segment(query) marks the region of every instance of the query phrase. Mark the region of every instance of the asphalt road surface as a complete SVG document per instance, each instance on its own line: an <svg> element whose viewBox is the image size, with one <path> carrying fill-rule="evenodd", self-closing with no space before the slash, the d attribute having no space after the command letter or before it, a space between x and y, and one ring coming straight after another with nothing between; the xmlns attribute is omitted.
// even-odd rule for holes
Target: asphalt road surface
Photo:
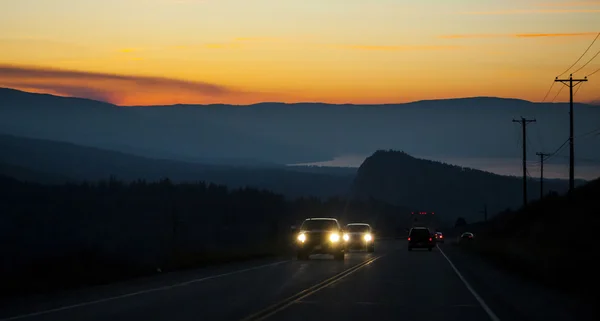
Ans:
<svg viewBox="0 0 600 321"><path fill-rule="evenodd" d="M499 320L495 313L472 287L443 251L437 248L431 252L417 249L408 253L406 241L389 241L379 243L375 253L356 252L347 254L345 261L334 261L328 256L317 256L308 261L298 261L294 259L264 260L195 271L175 273L133 281L125 284L105 286L74 292L51 298L36 298L4 306L0 311L0 320L61 321L84 320L96 321L141 320L149 321L218 320L348 320L425 320L448 321L453 320L470 321Z"/></svg>

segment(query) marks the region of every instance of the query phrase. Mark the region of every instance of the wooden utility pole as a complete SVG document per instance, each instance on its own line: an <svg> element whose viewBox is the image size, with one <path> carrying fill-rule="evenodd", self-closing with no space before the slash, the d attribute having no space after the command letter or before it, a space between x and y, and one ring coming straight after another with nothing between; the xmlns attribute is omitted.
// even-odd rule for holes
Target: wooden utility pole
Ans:
<svg viewBox="0 0 600 321"><path fill-rule="evenodd" d="M552 154L541 153L543 152L537 152L536 155L540 156L540 162L541 166L540 173L540 199L542 199L544 194L543 186L543 182L544 176L543 177L544 169L544 157L550 156Z"/></svg>
<svg viewBox="0 0 600 321"><path fill-rule="evenodd" d="M569 183L569 191L572 191L574 188L574 135L574 126L573 103L573 88L583 82L587 82L587 76L582 79L573 79L572 74L571 74L568 79L558 79L558 77L555 78L555 82L559 82L569 87L570 91L570 132L569 136L570 148L570 152Z"/></svg>
<svg viewBox="0 0 600 321"><path fill-rule="evenodd" d="M526 144L527 139L526 132L526 126L530 123L536 122L536 119L527 119L521 116L521 120L517 120L513 119L512 121L515 122L520 123L522 127L522 150L523 157L522 161L523 171L523 206L527 206L527 169L526 162L527 158L526 157L527 153Z"/></svg>
<svg viewBox="0 0 600 321"><path fill-rule="evenodd" d="M480 213L482 213L484 217L484 222L487 222L488 218L487 203L486 205L485 203L484 208Z"/></svg>

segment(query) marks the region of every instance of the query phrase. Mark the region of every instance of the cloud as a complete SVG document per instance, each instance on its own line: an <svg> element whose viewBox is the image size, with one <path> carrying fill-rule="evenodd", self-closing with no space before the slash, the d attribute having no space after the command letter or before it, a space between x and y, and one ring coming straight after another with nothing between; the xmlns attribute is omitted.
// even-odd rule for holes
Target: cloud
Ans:
<svg viewBox="0 0 600 321"><path fill-rule="evenodd" d="M84 98L106 102L111 102L119 99L119 96L114 92L110 90L99 88L91 88L74 85L58 84L53 84L31 81L25 82L10 82L10 88L18 88L26 90L49 92L71 97L75 97Z"/></svg>
<svg viewBox="0 0 600 321"><path fill-rule="evenodd" d="M459 12L459 14L468 15L500 15L523 14L551 14L574 13L596 13L600 12L600 9L515 9L513 10L485 11L465 12Z"/></svg>
<svg viewBox="0 0 600 321"><path fill-rule="evenodd" d="M595 36L599 33L597 32L582 32L578 33L538 33L534 34L530 33L528 34L515 34L514 37L523 38L547 37L570 37L591 36Z"/></svg>
<svg viewBox="0 0 600 321"><path fill-rule="evenodd" d="M210 43L183 45L170 46L169 49L182 50L209 49L236 49L247 48L259 44L269 44L278 43L282 44L288 42L286 43L291 43L288 39L273 37L237 37L230 40L224 41L222 42Z"/></svg>
<svg viewBox="0 0 600 321"><path fill-rule="evenodd" d="M236 37L238 38L234 38L233 41L240 42L276 42L284 40L282 38L272 37Z"/></svg>
<svg viewBox="0 0 600 321"><path fill-rule="evenodd" d="M192 100L199 103L213 99L234 98L251 94L216 84L205 82L180 80L176 79L157 77L112 74L44 68L7 65L0 65L0 86L20 89L25 89L51 93L67 96L73 96L94 99L117 104L123 103L127 104L138 101L145 101L153 97L158 101L178 101L178 99Z"/></svg>
<svg viewBox="0 0 600 321"><path fill-rule="evenodd" d="M572 1L556 3L538 3L537 6L546 7L570 7L591 6L600 6L600 1L598 0L589 0L587 1Z"/></svg>
<svg viewBox="0 0 600 321"><path fill-rule="evenodd" d="M332 45L331 47L337 49L353 50L374 51L416 51L437 50L459 49L462 46L438 45Z"/></svg>
<svg viewBox="0 0 600 321"><path fill-rule="evenodd" d="M118 52L121 53L129 54L130 53L136 53L142 51L142 49L140 48L122 48L124 49L119 49Z"/></svg>
<svg viewBox="0 0 600 321"><path fill-rule="evenodd" d="M589 37L596 36L599 32L581 32L579 33L532 33L510 34L466 34L444 35L440 36L437 38L446 39L455 39L478 38L529 38L552 37Z"/></svg>

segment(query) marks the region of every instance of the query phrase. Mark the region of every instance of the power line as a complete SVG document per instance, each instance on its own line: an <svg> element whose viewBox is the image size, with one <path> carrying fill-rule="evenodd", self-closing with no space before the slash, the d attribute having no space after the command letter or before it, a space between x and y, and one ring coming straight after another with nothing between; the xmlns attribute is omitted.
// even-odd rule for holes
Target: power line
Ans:
<svg viewBox="0 0 600 321"><path fill-rule="evenodd" d="M600 128L599 128L592 130L585 133L581 134L575 137L578 138L579 138L594 134L598 133L599 135L600 133Z"/></svg>
<svg viewBox="0 0 600 321"><path fill-rule="evenodd" d="M542 160L545 161L546 161L558 155L560 152L566 145L569 141L569 139L566 139L554 152L544 155L547 155L547 157ZM539 164L542 162L538 161L534 163L529 164L531 165L534 165Z"/></svg>
<svg viewBox="0 0 600 321"><path fill-rule="evenodd" d="M576 73L585 67L591 62L600 54L600 49L592 58L578 69L573 72L572 74Z"/></svg>
<svg viewBox="0 0 600 321"><path fill-rule="evenodd" d="M576 96L578 91L579 91L584 84L585 83L580 83L573 95L574 96ZM563 86L562 88L564 88Z"/></svg>
<svg viewBox="0 0 600 321"><path fill-rule="evenodd" d="M600 72L600 68L598 68L598 69L591 73L586 76L587 77L589 77L598 72Z"/></svg>
<svg viewBox="0 0 600 321"><path fill-rule="evenodd" d="M558 78L566 73L580 61L585 55L593 45L595 42L600 36L600 31L596 36L592 42L580 57L568 68L562 73L557 76Z"/></svg>
<svg viewBox="0 0 600 321"><path fill-rule="evenodd" d="M552 84L545 95L542 101L541 101L542 103L545 102L545 101L553 88L553 87L555 84L554 80L552 83Z"/></svg>
<svg viewBox="0 0 600 321"><path fill-rule="evenodd" d="M600 163L600 159L588 158L577 158L577 160L587 162L596 163ZM557 157L567 158L567 156L560 155Z"/></svg>
<svg viewBox="0 0 600 321"><path fill-rule="evenodd" d="M554 97L551 102L554 102L558 96L561 92L564 87L560 87L559 91L558 91Z"/></svg>

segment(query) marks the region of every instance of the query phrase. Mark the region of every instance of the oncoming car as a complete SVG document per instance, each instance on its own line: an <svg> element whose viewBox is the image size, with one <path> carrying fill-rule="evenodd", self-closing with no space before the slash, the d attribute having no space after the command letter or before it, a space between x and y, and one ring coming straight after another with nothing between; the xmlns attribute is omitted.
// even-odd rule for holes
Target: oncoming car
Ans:
<svg viewBox="0 0 600 321"><path fill-rule="evenodd" d="M339 223L335 218L309 218L304 221L301 226L297 235L296 241L297 251L297 258L300 260L307 260L311 254L328 254L333 255L335 260L344 260L346 244L349 239L348 235L343 233Z"/></svg>
<svg viewBox="0 0 600 321"><path fill-rule="evenodd" d="M372 229L370 225L365 223L353 223L346 225L345 230L349 237L347 245L347 249L361 249L371 253L375 251L375 242Z"/></svg>

